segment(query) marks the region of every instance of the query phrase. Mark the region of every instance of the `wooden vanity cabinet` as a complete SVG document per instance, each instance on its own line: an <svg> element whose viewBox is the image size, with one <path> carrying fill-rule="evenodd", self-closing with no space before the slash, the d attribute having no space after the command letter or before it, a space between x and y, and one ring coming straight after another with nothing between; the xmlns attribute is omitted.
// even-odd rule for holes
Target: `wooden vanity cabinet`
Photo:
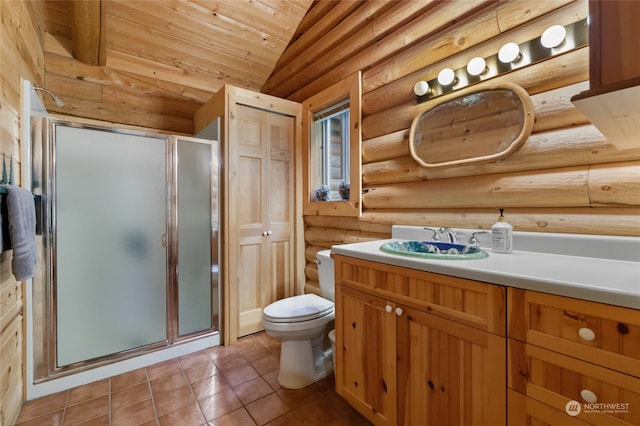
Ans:
<svg viewBox="0 0 640 426"><path fill-rule="evenodd" d="M509 423L517 425L533 424L535 419L550 424L640 425L640 311L636 310L519 289L508 288L509 319L508 346ZM577 401L581 406L581 412L576 416L569 416L565 408L570 401ZM613 406L584 406L583 403L610 404L624 404Z"/></svg>
<svg viewBox="0 0 640 426"><path fill-rule="evenodd" d="M506 293L503 287L342 256L334 254L336 282L336 391L372 422L379 425L506 425L506 361L505 344L506 322Z"/></svg>

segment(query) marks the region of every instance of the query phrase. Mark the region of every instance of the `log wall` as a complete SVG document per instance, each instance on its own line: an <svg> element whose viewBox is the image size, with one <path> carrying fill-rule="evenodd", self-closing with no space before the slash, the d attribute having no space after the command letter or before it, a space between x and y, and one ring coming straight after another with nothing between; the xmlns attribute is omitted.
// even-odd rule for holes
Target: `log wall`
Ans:
<svg viewBox="0 0 640 426"><path fill-rule="evenodd" d="M517 231L582 233L640 236L640 146L626 150L617 150L570 102L571 97L589 88L589 47L584 47L494 78L490 82L513 82L526 89L533 101L536 118L533 132L520 150L505 159L491 163L465 165L436 169L423 168L409 155L408 138L411 121L424 105L417 105L412 89L416 81L434 79L441 68L461 68L474 56L486 57L495 53L507 41L522 42L536 38L551 24L570 24L586 17L588 13L587 0L534 2L508 1L488 2L476 1L427 3L421 8L414 7L401 25L394 26L410 6L398 3L372 15L368 28L381 31L371 43L360 42L357 49L350 49L347 43L330 43L340 38L338 26L287 62L286 55L264 88L269 93L301 101L359 69L363 71L362 128L363 215L359 218L306 216L307 291L318 292L315 252L333 245L389 237L392 224L439 226L488 229L497 219L496 207L504 207L509 221ZM322 26L325 18L319 17L314 25ZM287 72L297 72L288 79L283 78ZM308 52L324 52L322 56Z"/></svg>
<svg viewBox="0 0 640 426"><path fill-rule="evenodd" d="M0 106L0 156L4 153L8 166L9 158L13 155L15 183L20 185L20 131L21 79L27 79L42 88L44 79L44 65L43 42L41 34L42 20L37 3L25 1L0 1L0 85L1 89ZM16 282L11 272L11 264L12 250L0 254L0 426L11 426L16 422L24 397L23 358L24 327L23 323L24 305L24 291L22 282Z"/></svg>

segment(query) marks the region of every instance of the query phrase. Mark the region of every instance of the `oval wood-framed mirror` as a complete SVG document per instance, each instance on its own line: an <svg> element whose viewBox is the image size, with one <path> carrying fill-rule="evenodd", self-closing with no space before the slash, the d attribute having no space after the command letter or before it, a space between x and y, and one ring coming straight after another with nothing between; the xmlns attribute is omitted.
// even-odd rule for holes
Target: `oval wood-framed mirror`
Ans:
<svg viewBox="0 0 640 426"><path fill-rule="evenodd" d="M426 104L413 121L410 129L409 144L412 157L423 167L440 167L493 161L504 158L520 148L532 132L534 121L534 109L528 94L522 87L512 83L502 83L475 86L438 98Z"/></svg>

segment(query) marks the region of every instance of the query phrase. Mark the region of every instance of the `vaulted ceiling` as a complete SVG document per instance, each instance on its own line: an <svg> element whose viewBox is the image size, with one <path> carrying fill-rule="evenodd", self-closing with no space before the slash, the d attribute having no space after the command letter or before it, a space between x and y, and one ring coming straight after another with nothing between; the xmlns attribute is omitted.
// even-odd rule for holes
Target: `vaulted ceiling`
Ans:
<svg viewBox="0 0 640 426"><path fill-rule="evenodd" d="M296 36L296 29L315 0L89 0L35 1L40 8L44 24L44 42L46 77L45 86L66 100L67 105L63 112L72 115L82 115L82 111L93 111L91 118L117 120L112 113L103 112L103 117L93 106L98 99L105 109L121 110L136 103L171 104L174 112L163 109L162 113L176 120L190 120L193 112L225 83L260 91L272 72L282 53ZM156 128L186 128L186 124L176 123ZM157 127L151 119L145 126Z"/></svg>
<svg viewBox="0 0 640 426"><path fill-rule="evenodd" d="M49 99L45 99L47 109L67 115L183 133L193 133L193 114L225 83L297 101L301 101L357 71L380 65L400 49L404 49L477 9L491 4L494 0L463 0L453 8L438 0L341 0L45 0L32 2L42 15L45 71L45 87L63 99L66 105L60 109ZM432 11L441 9L445 16L437 27L425 26L423 21ZM379 41L389 39L382 48Z"/></svg>
<svg viewBox="0 0 640 426"><path fill-rule="evenodd" d="M86 63L82 56L82 42L92 43L94 39L107 54L101 64L118 71L131 72L145 76L173 81L177 76L194 87L206 90L216 89L224 82L240 86L259 89L269 76L278 59L291 40L297 27L313 0L199 0L187 1L159 0L151 1L105 0L100 1L47 1L49 13L45 19L47 33L71 40L74 56ZM93 4L93 10L83 6ZM101 26L103 34L97 34Z"/></svg>

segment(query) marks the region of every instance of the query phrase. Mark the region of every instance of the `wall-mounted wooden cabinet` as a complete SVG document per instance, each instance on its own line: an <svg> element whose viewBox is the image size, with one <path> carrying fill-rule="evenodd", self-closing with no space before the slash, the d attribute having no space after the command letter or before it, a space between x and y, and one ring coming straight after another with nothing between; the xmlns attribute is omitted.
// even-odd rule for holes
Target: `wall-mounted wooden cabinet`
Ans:
<svg viewBox="0 0 640 426"><path fill-rule="evenodd" d="M624 0L591 0L589 4L590 26L589 36L590 54L590 66L589 73L591 90L601 90L628 82L640 77L640 55L638 55L638 41L640 21L640 2Z"/></svg>
<svg viewBox="0 0 640 426"><path fill-rule="evenodd" d="M300 293L296 283L304 283L304 251L299 245L302 238L295 237L302 234L300 183L301 104L251 91L226 85L197 112L194 119L196 129L199 133L220 118L219 127L222 151L223 211L222 219L223 239L223 260L224 344L234 343L238 337L263 330L262 309L274 301Z"/></svg>
<svg viewBox="0 0 640 426"><path fill-rule="evenodd" d="M637 44L640 37L640 2L621 0L589 0L590 25L589 32L590 65L589 69L590 89L573 97L572 101L581 112L619 149L627 149L640 147L637 135L640 131L640 104L636 101L640 95L640 57Z"/></svg>
<svg viewBox="0 0 640 426"><path fill-rule="evenodd" d="M506 423L505 289L502 287L334 255L336 279L336 391L373 423L379 425L502 425Z"/></svg>

